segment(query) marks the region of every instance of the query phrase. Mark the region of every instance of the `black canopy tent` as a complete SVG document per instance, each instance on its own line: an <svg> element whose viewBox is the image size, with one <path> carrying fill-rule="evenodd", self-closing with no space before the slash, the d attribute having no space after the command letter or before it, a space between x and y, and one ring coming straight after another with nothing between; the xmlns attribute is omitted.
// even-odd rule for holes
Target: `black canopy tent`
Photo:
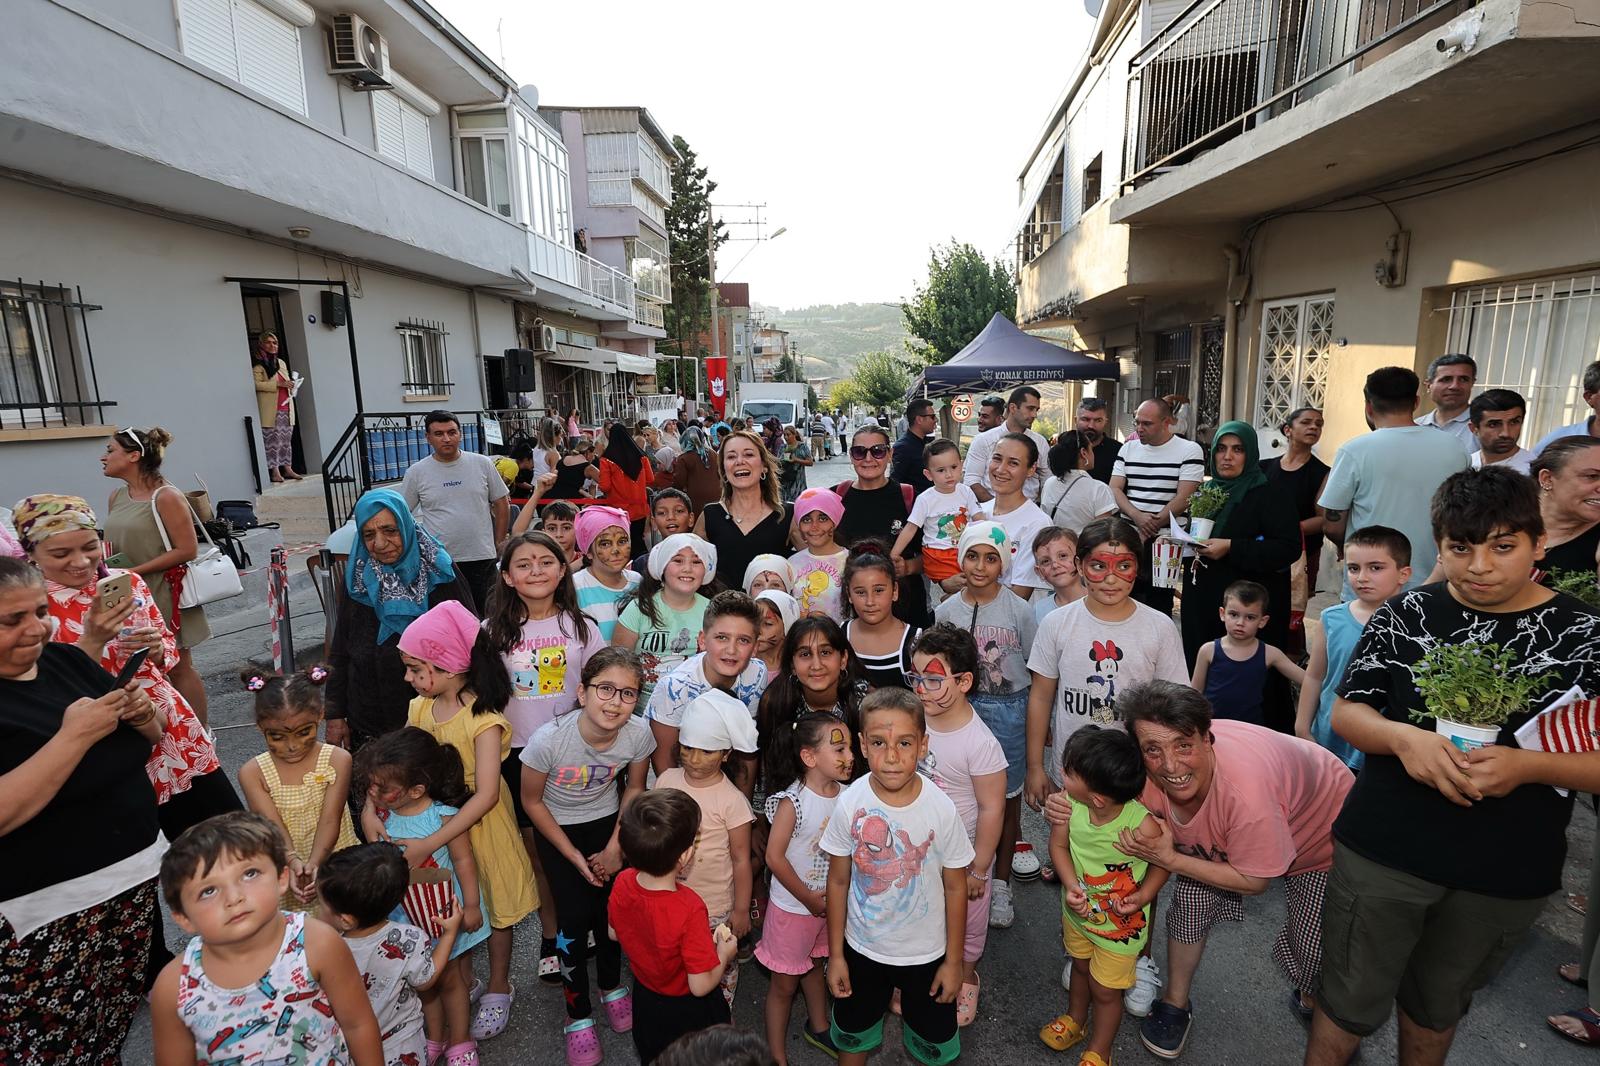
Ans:
<svg viewBox="0 0 1600 1066"><path fill-rule="evenodd" d="M1118 378L1119 365L1026 333L997 311L981 332L963 349L943 365L926 367L908 389L907 400L996 390L1028 383Z"/></svg>

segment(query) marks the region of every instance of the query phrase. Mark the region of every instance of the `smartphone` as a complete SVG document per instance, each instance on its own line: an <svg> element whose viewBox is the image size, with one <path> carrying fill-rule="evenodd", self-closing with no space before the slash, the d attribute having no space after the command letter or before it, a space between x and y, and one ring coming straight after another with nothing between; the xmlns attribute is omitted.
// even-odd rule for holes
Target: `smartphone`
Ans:
<svg viewBox="0 0 1600 1066"><path fill-rule="evenodd" d="M115 569L131 569L132 563L124 553L118 552L104 559L108 567Z"/></svg>
<svg viewBox="0 0 1600 1066"><path fill-rule="evenodd" d="M95 596L95 608L106 609L122 603L132 597L132 576L126 572L106 577L97 582Z"/></svg>
<svg viewBox="0 0 1600 1066"><path fill-rule="evenodd" d="M150 653L150 648L142 648L131 656L119 672L114 683L116 688L120 689L131 683Z"/></svg>

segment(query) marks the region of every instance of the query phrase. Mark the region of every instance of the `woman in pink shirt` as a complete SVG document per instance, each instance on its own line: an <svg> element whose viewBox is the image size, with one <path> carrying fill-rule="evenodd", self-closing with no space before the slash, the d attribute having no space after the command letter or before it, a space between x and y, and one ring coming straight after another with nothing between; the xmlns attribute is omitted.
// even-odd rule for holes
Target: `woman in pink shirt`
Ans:
<svg viewBox="0 0 1600 1066"><path fill-rule="evenodd" d="M1165 681L1149 681L1119 692L1117 710L1140 746L1148 777L1141 801L1163 823L1162 836L1145 842L1124 833L1124 852L1172 871L1175 886L1167 917L1169 971L1162 996L1141 1025L1141 1040L1154 1054L1173 1058L1183 1049L1191 1026L1189 990L1211 928L1219 921L1243 921L1243 897L1263 894L1274 879L1283 878L1288 917L1274 944L1273 955L1295 989L1293 1003L1305 1018L1311 1014L1311 995L1320 974L1322 900L1333 858L1333 823L1355 778L1338 758L1316 744L1244 722L1213 721L1209 702L1191 687ZM1065 821L1070 808L1060 793L1046 804L1047 818Z"/></svg>

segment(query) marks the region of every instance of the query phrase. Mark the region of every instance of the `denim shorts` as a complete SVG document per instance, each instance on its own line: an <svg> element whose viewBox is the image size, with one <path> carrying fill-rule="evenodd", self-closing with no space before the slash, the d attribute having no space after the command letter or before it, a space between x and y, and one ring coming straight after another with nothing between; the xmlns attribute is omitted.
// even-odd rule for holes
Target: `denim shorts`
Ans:
<svg viewBox="0 0 1600 1066"><path fill-rule="evenodd" d="M970 695L969 700L975 711L999 743L1007 759L1006 792L1007 800L1020 795L1024 786L1026 767L1026 726L1029 689L1025 688L1018 692L1005 695Z"/></svg>

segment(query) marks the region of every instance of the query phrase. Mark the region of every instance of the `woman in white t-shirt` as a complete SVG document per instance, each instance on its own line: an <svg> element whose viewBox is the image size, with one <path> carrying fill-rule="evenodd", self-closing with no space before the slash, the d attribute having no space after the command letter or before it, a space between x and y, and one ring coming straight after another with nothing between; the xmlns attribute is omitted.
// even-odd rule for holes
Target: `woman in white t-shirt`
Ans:
<svg viewBox="0 0 1600 1066"><path fill-rule="evenodd" d="M1115 499L1108 485L1093 478L1089 472L1094 464L1093 448L1075 429L1061 433L1047 455L1052 477L1043 485L1040 507L1054 524L1077 535L1090 521L1115 514L1117 509Z"/></svg>
<svg viewBox="0 0 1600 1066"><path fill-rule="evenodd" d="M1051 523L1047 514L1024 494L1025 482L1034 473L1039 460L1038 445L1024 433L1012 433L1001 437L995 444L988 466L989 481L994 497L980 509L979 516L996 522L1004 528L1013 546L1008 583L1013 592L1027 601L1037 589L1047 589L1050 585L1036 573L1031 546L1037 533Z"/></svg>

